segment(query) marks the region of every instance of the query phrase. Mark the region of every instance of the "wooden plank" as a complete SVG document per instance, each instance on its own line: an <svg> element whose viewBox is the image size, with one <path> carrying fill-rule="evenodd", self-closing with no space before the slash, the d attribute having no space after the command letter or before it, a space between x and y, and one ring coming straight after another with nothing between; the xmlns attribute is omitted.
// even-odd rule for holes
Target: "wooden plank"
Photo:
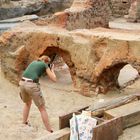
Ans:
<svg viewBox="0 0 140 140"><path fill-rule="evenodd" d="M73 112L74 113L79 114L80 111L81 113L81 111L86 109L90 106L86 106L78 109L76 109L71 112L67 114L62 114L64 115L59 116L59 129L62 129L66 127L70 127L69 121L72 117Z"/></svg>
<svg viewBox="0 0 140 140"><path fill-rule="evenodd" d="M122 134L123 129L122 128L122 118L120 117L118 118L114 118L110 120L107 120L107 121L100 124L96 126L93 130L93 136L92 140L118 140L118 136ZM70 138L70 128L65 128L63 129L62 129L48 135L42 137L36 140L69 140Z"/></svg>
<svg viewBox="0 0 140 140"><path fill-rule="evenodd" d="M94 116L90 116L93 118L97 120L97 124L100 124L106 121L105 120L104 118L99 118Z"/></svg>
<svg viewBox="0 0 140 140"><path fill-rule="evenodd" d="M70 129L68 128L64 128L66 129L62 129L49 134L45 136L43 136L35 140L69 140L70 138Z"/></svg>
<svg viewBox="0 0 140 140"><path fill-rule="evenodd" d="M120 117L118 118L114 118L105 122L101 124L96 126L93 130L93 136L92 140L118 140L118 136L120 136L123 132L122 122L122 118Z"/></svg>
<svg viewBox="0 0 140 140"><path fill-rule="evenodd" d="M138 100L137 95L128 95L130 96L125 96L114 99L113 100L102 103L95 105L93 106L95 107L91 107L88 109L86 109L92 111L92 115L97 116L99 116L103 115L104 111L117 107L131 102L134 101Z"/></svg>
<svg viewBox="0 0 140 140"><path fill-rule="evenodd" d="M93 130L93 136L92 140L118 140L118 136L122 134L123 131L122 126L122 119L121 117L119 118L114 118L111 120L107 120L109 121L104 122L101 124L96 126ZM69 140L70 138L70 129L68 128L64 128L66 129L62 129L55 132L42 137L36 140Z"/></svg>
<svg viewBox="0 0 140 140"><path fill-rule="evenodd" d="M107 111L106 110L104 114L105 118L108 118L108 116L117 117L118 117L122 116L123 120L123 126L124 130L126 128L137 124L140 123L140 101L136 101L131 103L115 108Z"/></svg>

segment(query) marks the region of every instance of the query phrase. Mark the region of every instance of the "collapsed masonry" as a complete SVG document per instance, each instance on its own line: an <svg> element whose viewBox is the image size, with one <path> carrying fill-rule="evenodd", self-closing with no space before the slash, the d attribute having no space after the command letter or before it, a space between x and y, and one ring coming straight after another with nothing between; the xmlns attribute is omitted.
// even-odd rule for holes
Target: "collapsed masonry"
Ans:
<svg viewBox="0 0 140 140"><path fill-rule="evenodd" d="M0 51L2 70L5 74L5 75L11 82L18 83L21 73L31 61L35 59L44 54L51 56L55 53L61 56L65 62L68 66L74 86L80 89L83 95L90 95L91 91L97 90L104 93L112 87L118 86L117 80L119 73L120 69L127 64L130 64L140 72L140 32L136 31L127 31L99 28L95 27L108 27L109 17L108 5L108 1L104 0L84 0L80 2L79 0L75 0L72 6L68 9L63 12L55 14L47 23L48 26L39 26L36 21L36 24L32 23L23 23L18 27L14 28L10 31L5 32L0 38ZM73 30L73 29L81 28L77 30ZM82 28L89 28L87 29L80 29ZM97 29L90 29L95 28Z"/></svg>

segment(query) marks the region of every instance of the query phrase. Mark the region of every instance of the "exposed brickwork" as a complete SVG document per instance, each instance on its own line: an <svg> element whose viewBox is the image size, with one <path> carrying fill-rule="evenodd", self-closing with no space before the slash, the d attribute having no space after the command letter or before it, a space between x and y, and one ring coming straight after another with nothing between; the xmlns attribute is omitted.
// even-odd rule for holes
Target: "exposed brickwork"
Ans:
<svg viewBox="0 0 140 140"><path fill-rule="evenodd" d="M138 32L127 31L108 29L103 28L88 30L89 29L84 29L73 31L69 31L52 27L40 27L32 24L32 26L26 25L17 28L4 34L0 38L0 53L2 61L2 70L7 78L8 78L13 82L17 82L20 77L21 73L30 62L35 59L42 55L46 54L50 56L55 53L62 57L66 64L68 65L73 82L74 86L80 89L81 93L86 96L90 96L92 90L98 93L105 93L113 87L117 87L117 77L121 68L127 64L130 64L140 72L140 37L139 39L140 33Z"/></svg>
<svg viewBox="0 0 140 140"><path fill-rule="evenodd" d="M109 1L110 9L111 7L112 16L115 17L123 17L123 16L128 14L128 10L129 10L131 4L130 0L107 0Z"/></svg>
<svg viewBox="0 0 140 140"><path fill-rule="evenodd" d="M74 87L80 88L81 93L86 96L90 96L92 89L96 92L104 93L108 91L111 87L117 87L117 77L121 68L128 63L129 63L140 72L140 33L136 31L130 31L114 30L102 28L92 29L98 27L108 27L109 17L110 13L109 8L109 0L75 0L72 5L71 8L67 9L63 12L55 13L50 19L45 22L49 26L42 27L38 26L32 23L24 23L20 26L10 31L4 33L0 38L0 54L2 61L2 70L9 79L13 82L17 83L20 77L21 73L30 62L40 56L45 54L51 56L55 53L61 56L69 68ZM123 0L121 4L122 7L122 3L126 4L127 1ZM114 4L117 0L113 0ZM120 14L122 12L120 9ZM80 30L73 30L78 29ZM72 30L74 31L67 31Z"/></svg>
<svg viewBox="0 0 140 140"><path fill-rule="evenodd" d="M78 1L80 0L74 0L74 1L71 7L62 12L56 13L50 18L46 20L46 25L55 25L66 28L66 29L71 30L85 28L90 29L88 28L103 27L108 27L109 17L110 11L108 1L104 0L84 0ZM40 22L35 22L39 25L42 23ZM44 20L43 23L45 24Z"/></svg>

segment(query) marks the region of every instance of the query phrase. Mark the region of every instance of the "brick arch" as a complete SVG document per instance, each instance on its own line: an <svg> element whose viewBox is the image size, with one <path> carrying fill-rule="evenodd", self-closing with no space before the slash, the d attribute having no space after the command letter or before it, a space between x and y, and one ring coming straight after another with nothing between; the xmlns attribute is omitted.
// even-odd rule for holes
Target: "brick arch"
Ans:
<svg viewBox="0 0 140 140"><path fill-rule="evenodd" d="M112 86L118 86L117 83L118 85L117 80L118 76L121 69L127 64L129 64L124 62L123 64L122 62L114 65L111 65L111 66L103 70L99 77L97 78L97 82L99 85L108 86L106 87L110 86L114 85Z"/></svg>
<svg viewBox="0 0 140 140"><path fill-rule="evenodd" d="M99 91L104 93L111 89L115 87L118 88L119 88L118 79L119 73L120 75L120 70L125 66L128 64L129 64L134 68L140 73L139 69L136 67L134 61L133 63L129 62L120 62L114 65L108 66L110 67L105 68L99 76L98 78L97 76L96 83L97 85L101 86L103 91Z"/></svg>
<svg viewBox="0 0 140 140"><path fill-rule="evenodd" d="M58 47L52 46L48 46L41 55L48 55L51 59L54 55L58 55L62 57L64 62L66 63L69 68L69 70L73 83L74 86L76 86L75 78L76 76L76 69L74 64L71 59L71 56L69 52L61 49Z"/></svg>
<svg viewBox="0 0 140 140"><path fill-rule="evenodd" d="M15 79L18 79L14 81L14 83L18 83L16 82L19 81L20 77L19 75L21 75L23 70L27 67L30 62L38 58L43 55L48 55L51 59L53 55L56 54L62 57L64 61L67 65L69 67L69 71L73 82L73 84L76 88L76 70L74 62L72 62L70 52L67 51L62 49L57 46L46 46L46 48L43 48L43 51L40 51L43 53L36 53L36 54L31 51L31 52L26 49L28 47L26 46L21 46L18 51L19 54L15 57L15 69L17 76ZM35 52L38 52L38 49L36 47L32 50Z"/></svg>

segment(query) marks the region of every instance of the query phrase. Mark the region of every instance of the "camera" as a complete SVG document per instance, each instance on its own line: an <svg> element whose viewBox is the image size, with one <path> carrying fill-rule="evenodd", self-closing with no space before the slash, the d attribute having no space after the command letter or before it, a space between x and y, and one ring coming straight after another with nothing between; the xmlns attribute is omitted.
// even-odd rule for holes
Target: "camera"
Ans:
<svg viewBox="0 0 140 140"><path fill-rule="evenodd" d="M53 64L49 63L48 66L51 70Z"/></svg>

